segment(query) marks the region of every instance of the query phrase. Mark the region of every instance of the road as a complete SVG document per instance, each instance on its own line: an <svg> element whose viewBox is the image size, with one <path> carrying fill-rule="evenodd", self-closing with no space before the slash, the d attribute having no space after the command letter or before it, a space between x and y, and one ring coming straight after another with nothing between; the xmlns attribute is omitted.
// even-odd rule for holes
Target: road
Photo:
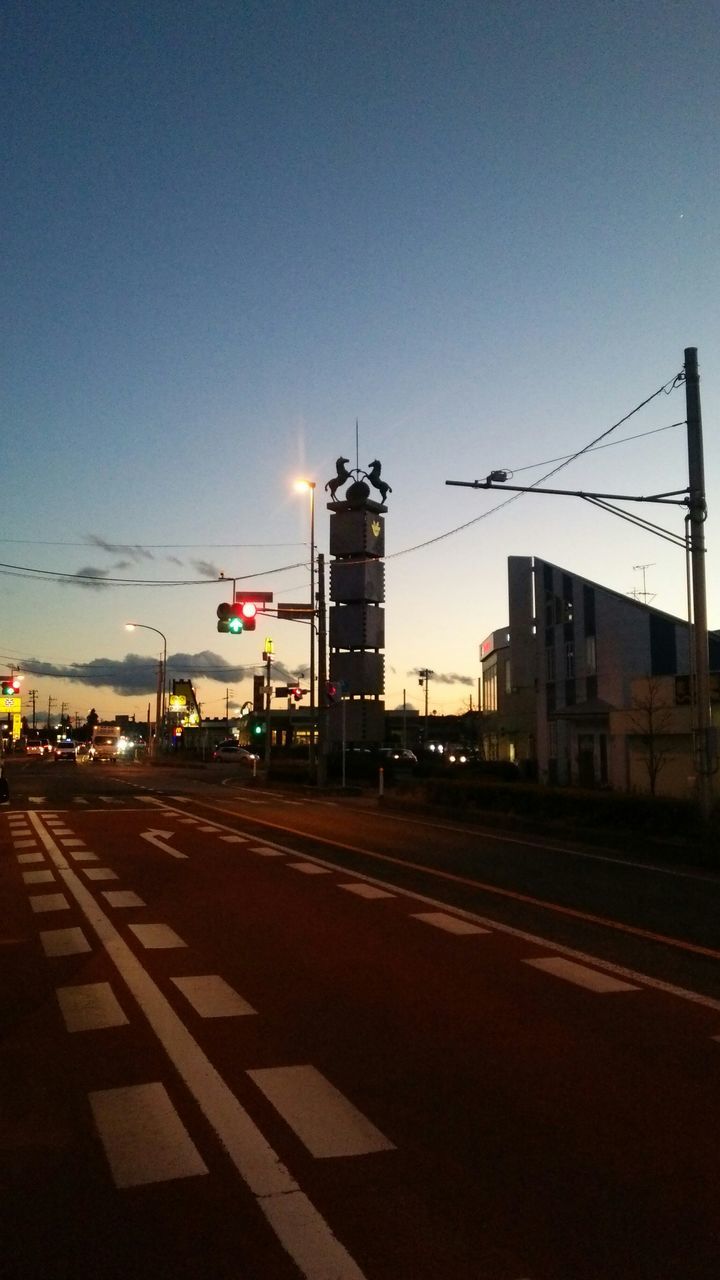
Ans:
<svg viewBox="0 0 720 1280"><path fill-rule="evenodd" d="M11 807L0 811L0 893L2 897L2 1042L4 1259L16 1280L240 1278L246 1280L709 1280L719 1275L720 875L658 864L640 847L629 855L482 830L380 808L375 800L314 796L254 786L232 766L185 769L80 766L10 759Z"/></svg>

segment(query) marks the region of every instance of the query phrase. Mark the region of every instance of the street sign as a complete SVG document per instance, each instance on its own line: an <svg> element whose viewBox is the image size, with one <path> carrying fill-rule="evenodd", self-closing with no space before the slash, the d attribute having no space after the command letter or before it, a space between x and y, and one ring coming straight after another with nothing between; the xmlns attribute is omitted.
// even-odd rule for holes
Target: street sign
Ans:
<svg viewBox="0 0 720 1280"><path fill-rule="evenodd" d="M273 592L261 591L251 591L245 592L236 590L234 594L234 601L236 604L245 602L266 603L271 603L273 600Z"/></svg>
<svg viewBox="0 0 720 1280"><path fill-rule="evenodd" d="M293 619L312 618L314 614L314 610L311 603L282 603L278 602L277 611L278 618L288 618Z"/></svg>
<svg viewBox="0 0 720 1280"><path fill-rule="evenodd" d="M286 686L282 686L280 687L276 687L274 693L276 697L288 697L290 694L290 689Z"/></svg>

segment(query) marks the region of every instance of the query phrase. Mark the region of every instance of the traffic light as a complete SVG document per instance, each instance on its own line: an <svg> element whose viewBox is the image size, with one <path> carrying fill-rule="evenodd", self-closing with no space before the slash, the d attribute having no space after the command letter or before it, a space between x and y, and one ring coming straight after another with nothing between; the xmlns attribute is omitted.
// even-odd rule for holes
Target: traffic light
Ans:
<svg viewBox="0 0 720 1280"><path fill-rule="evenodd" d="M333 683L328 682L326 685L326 697L328 705L332 705L337 702L338 694L337 686Z"/></svg>
<svg viewBox="0 0 720 1280"><path fill-rule="evenodd" d="M1 681L1 692L3 697L11 697L16 696L19 692L20 686L20 682L17 678L9 677L3 677Z"/></svg>
<svg viewBox="0 0 720 1280"><path fill-rule="evenodd" d="M223 603L218 606L217 611L218 622L217 631L223 633L240 634L246 631L252 631L256 629L256 620L257 606L249 602L238 604Z"/></svg>
<svg viewBox="0 0 720 1280"><path fill-rule="evenodd" d="M291 693L295 701L295 702L299 702L303 696L303 691L301 687L297 686L291 689Z"/></svg>

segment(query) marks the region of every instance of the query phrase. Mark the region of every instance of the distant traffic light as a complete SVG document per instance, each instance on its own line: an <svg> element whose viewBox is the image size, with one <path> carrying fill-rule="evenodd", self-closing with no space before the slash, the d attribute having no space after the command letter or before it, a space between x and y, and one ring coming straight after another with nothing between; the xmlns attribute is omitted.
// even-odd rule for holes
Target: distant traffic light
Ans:
<svg viewBox="0 0 720 1280"><path fill-rule="evenodd" d="M328 682L326 685L326 696L328 705L332 705L336 703L338 696L338 687L333 683Z"/></svg>
<svg viewBox="0 0 720 1280"><path fill-rule="evenodd" d="M20 687L20 681L11 677L3 677L1 681L1 691L3 697L12 697L18 694Z"/></svg>

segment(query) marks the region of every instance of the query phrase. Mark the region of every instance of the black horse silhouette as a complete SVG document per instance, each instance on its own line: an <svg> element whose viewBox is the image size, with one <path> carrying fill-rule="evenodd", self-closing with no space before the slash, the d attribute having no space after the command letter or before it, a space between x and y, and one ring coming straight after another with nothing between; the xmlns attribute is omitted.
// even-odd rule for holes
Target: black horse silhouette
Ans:
<svg viewBox="0 0 720 1280"><path fill-rule="evenodd" d="M368 481L380 492L382 501L385 502L388 493L392 491L392 487L380 478L381 468L381 462L375 459L369 466L369 471L366 473Z"/></svg>
<svg viewBox="0 0 720 1280"><path fill-rule="evenodd" d="M337 475L325 484L325 490L330 492L331 500L335 500L337 489L342 486L345 482L351 478L351 472L347 470L345 464L349 462L349 458L339 457L336 461L336 467Z"/></svg>

